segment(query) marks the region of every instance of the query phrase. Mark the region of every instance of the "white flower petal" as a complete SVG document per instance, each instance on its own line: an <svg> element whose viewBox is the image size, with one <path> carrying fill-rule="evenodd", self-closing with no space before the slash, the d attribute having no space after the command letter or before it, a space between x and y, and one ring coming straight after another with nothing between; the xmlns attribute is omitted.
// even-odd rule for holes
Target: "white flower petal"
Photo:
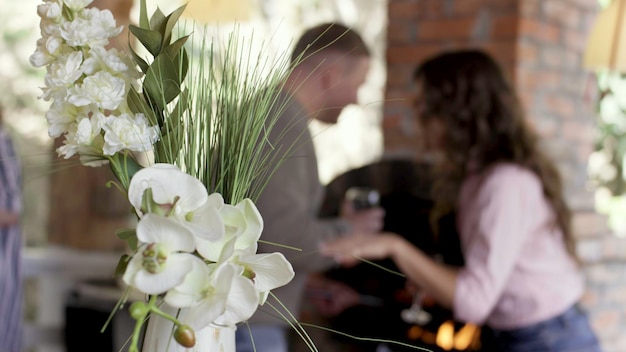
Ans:
<svg viewBox="0 0 626 352"><path fill-rule="evenodd" d="M232 255L234 251L234 247L236 238L232 237L229 238L225 236L221 239L217 241L211 241L196 237L196 249L201 256L206 259L213 262L219 262L221 263L227 261Z"/></svg>
<svg viewBox="0 0 626 352"><path fill-rule="evenodd" d="M220 193L213 193L208 196L207 202L206 200L206 205L214 207L219 210L223 207L225 203L223 197Z"/></svg>
<svg viewBox="0 0 626 352"><path fill-rule="evenodd" d="M211 272L205 263L198 258L194 258L192 265L192 270L187 275L183 283L168 291L164 299L169 305L179 308L183 308L192 306L202 298L203 291L207 289L210 285L210 278Z"/></svg>
<svg viewBox="0 0 626 352"><path fill-rule="evenodd" d="M245 230L238 240L236 248L239 249L244 249L249 248L252 253L256 253L257 247L257 242L261 235L264 226L262 217L255 205L251 200L246 198L237 204L236 207L241 210L244 215L246 223Z"/></svg>
<svg viewBox="0 0 626 352"><path fill-rule="evenodd" d="M241 276L237 276L233 278L228 296L226 310L215 322L221 325L234 325L238 323L249 319L254 313L258 307L259 303L259 296L251 280Z"/></svg>
<svg viewBox="0 0 626 352"><path fill-rule="evenodd" d="M269 253L241 256L239 261L252 269L255 274L254 280L255 286L261 292L271 290L283 286L292 280L295 274L293 268L282 253L275 252L277 253Z"/></svg>
<svg viewBox="0 0 626 352"><path fill-rule="evenodd" d="M195 248L195 243L193 235L181 222L175 219L165 217L154 214L146 214L139 222L137 226L137 237L141 242L148 243L158 243L163 245L170 251L178 251L193 252Z"/></svg>
<svg viewBox="0 0 626 352"><path fill-rule="evenodd" d="M105 143L103 150L106 155L113 155L123 150L129 150L137 152L144 152L152 150L154 144L159 138L159 130L157 126L149 126L147 120L143 114L137 114L133 116L124 113L118 116L111 116L107 124L103 126L105 133Z"/></svg>
<svg viewBox="0 0 626 352"><path fill-rule="evenodd" d="M261 291L263 292L259 292L259 305L262 306L267 300L270 291Z"/></svg>
<svg viewBox="0 0 626 352"><path fill-rule="evenodd" d="M222 314L226 308L226 301L223 297L211 296L203 301L199 304L185 311L180 318L181 321L190 326L195 330L199 330L208 326L214 322L216 318Z"/></svg>
<svg viewBox="0 0 626 352"><path fill-rule="evenodd" d="M206 201L208 197L208 193L204 185L197 179L183 172L174 165L166 164L156 164L138 171L131 180L128 193L131 204L139 211L141 207L142 199L144 192L147 188L152 188L152 192L154 201L160 204L172 204L176 198L180 198L177 203L177 207L181 213L182 216L201 207Z"/></svg>
<svg viewBox="0 0 626 352"><path fill-rule="evenodd" d="M145 270L138 271L130 284L146 294L161 294L181 284L184 280L186 276L192 269L192 261L193 255L183 253L179 254L173 253L168 256L166 264L164 264L162 271L152 274Z"/></svg>
<svg viewBox="0 0 626 352"><path fill-rule="evenodd" d="M246 226L244 214L240 209L232 205L226 204L219 210L222 218L226 227L226 231L229 236L240 236L243 232Z"/></svg>
<svg viewBox="0 0 626 352"><path fill-rule="evenodd" d="M228 299L231 294L231 287L234 281L238 276L237 267L231 264L225 264L217 267L211 276L211 288L198 306L193 307L183 319L186 323L195 328L203 328L214 322L219 315L223 314L226 308Z"/></svg>
<svg viewBox="0 0 626 352"><path fill-rule="evenodd" d="M134 286L134 280L136 275L139 271L143 269L142 264L142 259L141 255L134 255L129 262L123 275L123 280L126 284L130 286Z"/></svg>
<svg viewBox="0 0 626 352"><path fill-rule="evenodd" d="M191 221L185 223L188 228L194 233L194 235L206 240L212 241L216 241L224 237L225 233L225 226L221 216L217 208L209 206L208 203L203 206L194 212Z"/></svg>
<svg viewBox="0 0 626 352"><path fill-rule="evenodd" d="M127 86L124 80L105 71L100 71L92 75L88 76L82 80L82 84L73 86L70 90L69 102L77 106L82 106L91 104L95 104L102 109L114 110L122 103L125 98L127 91Z"/></svg>

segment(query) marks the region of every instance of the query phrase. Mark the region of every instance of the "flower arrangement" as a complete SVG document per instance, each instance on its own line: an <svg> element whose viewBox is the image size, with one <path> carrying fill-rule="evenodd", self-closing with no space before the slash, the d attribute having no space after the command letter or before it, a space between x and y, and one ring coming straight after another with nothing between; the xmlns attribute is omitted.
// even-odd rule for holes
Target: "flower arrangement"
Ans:
<svg viewBox="0 0 626 352"><path fill-rule="evenodd" d="M147 52L146 58L131 46L127 52L107 47L110 40L121 32L110 11L87 7L93 0L46 0L36 8L41 20L41 37L30 60L33 66L46 68L45 84L41 98L52 103L46 115L50 137L64 139L57 153L66 159L78 155L82 164L93 167L108 164L118 180L110 183L126 195L138 219L137 227L118 231L118 236L127 242L131 253L122 257L117 271L128 287L144 293L148 299L130 304L130 312L136 323L129 351L139 351L141 329L150 315L173 322L173 338L184 347L195 345L195 332L209 326L231 326L250 317L273 289L289 282L295 276L292 267L281 253L256 254L257 244L263 229L263 220L252 200L263 187L257 180L272 173L268 165L274 156L261 155L258 145L273 123L265 117L277 109L275 95L280 86L281 66L273 62L270 75L248 71L232 61L215 59L210 44L203 43L190 54L187 47L189 36L175 38L174 31L185 6L166 16L157 8L149 19L145 0L141 0L139 25L128 28ZM180 310L173 314L162 308L164 303ZM141 166L139 156L152 161ZM226 51L237 50L233 43ZM126 302L126 294L118 306Z"/></svg>

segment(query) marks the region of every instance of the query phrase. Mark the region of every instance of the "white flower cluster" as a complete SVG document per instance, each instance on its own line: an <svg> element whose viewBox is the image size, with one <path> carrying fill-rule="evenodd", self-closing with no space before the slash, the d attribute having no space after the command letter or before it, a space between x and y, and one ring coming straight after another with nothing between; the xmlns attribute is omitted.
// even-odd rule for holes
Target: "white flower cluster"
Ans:
<svg viewBox="0 0 626 352"><path fill-rule="evenodd" d="M292 267L281 253L256 254L257 244L263 228L262 218L252 200L246 199L235 205L226 204L219 193L210 194L200 181L170 164L155 164L136 173L131 180L128 193L130 201L140 218L136 231L140 246L130 261L123 277L125 283L147 294L154 295L164 294L164 301L175 308L189 308L182 311L179 320L195 329L201 329L211 324L230 325L247 320L266 299L269 291L287 283L295 276Z"/></svg>
<svg viewBox="0 0 626 352"><path fill-rule="evenodd" d="M138 84L140 75L127 55L113 48L107 49L109 39L119 34L123 27L117 27L111 11L85 7L93 0L45 0L38 7L38 14L41 18L40 28L42 36L37 42L37 48L30 58L31 64L36 67L46 67L45 85L41 98L53 103L46 115L49 126L49 135L54 138L64 136L64 145L58 149L58 153L66 158L79 154L83 163L92 166L98 166L107 162L106 157L123 150L143 152L151 150L159 135L158 126L151 126L143 114L135 114L127 107L126 98L128 91Z"/></svg>

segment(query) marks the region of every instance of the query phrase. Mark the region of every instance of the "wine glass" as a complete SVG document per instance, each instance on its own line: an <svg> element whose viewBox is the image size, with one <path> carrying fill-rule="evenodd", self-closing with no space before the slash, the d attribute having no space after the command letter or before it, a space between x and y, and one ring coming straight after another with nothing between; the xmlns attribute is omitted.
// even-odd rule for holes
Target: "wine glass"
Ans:
<svg viewBox="0 0 626 352"><path fill-rule="evenodd" d="M410 324L424 325L432 320L432 315L426 311L422 307L422 302L425 295L423 291L419 290L413 295L413 301L411 307L407 309L401 310L401 317L403 321Z"/></svg>
<svg viewBox="0 0 626 352"><path fill-rule="evenodd" d="M380 199L380 195L377 189L369 187L350 187L345 194L345 198L351 202L355 210L361 210L371 208L379 205Z"/></svg>

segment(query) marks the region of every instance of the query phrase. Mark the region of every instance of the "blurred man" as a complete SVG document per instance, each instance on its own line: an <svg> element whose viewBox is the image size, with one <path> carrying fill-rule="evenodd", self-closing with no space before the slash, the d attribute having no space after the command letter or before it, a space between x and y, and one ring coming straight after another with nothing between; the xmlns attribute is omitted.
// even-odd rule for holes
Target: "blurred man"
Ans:
<svg viewBox="0 0 626 352"><path fill-rule="evenodd" d="M257 203L265 225L258 252L282 251L292 264L297 275L288 285L273 291L279 302L271 298L257 312L247 325L240 325L237 331L237 352L254 352L251 341L258 352L288 352L287 334L290 328L289 319L292 323L298 316L308 274L324 270L334 265L333 261L318 255L318 246L325 240L355 233L366 233L377 232L382 228L384 212L380 207L356 212L348 203L344 204L341 218L319 219L317 215L324 195L324 190L318 178L317 162L311 134L308 130L308 122L312 119L329 124L336 123L344 107L357 103L357 90L364 82L369 69L370 59L369 51L362 39L357 33L343 25L328 23L307 30L296 44L291 57L292 70L286 80L278 101L280 107L276 123L272 128L264 149L269 153L281 153L282 163L271 177ZM302 251L287 249L269 243L298 248Z"/></svg>

